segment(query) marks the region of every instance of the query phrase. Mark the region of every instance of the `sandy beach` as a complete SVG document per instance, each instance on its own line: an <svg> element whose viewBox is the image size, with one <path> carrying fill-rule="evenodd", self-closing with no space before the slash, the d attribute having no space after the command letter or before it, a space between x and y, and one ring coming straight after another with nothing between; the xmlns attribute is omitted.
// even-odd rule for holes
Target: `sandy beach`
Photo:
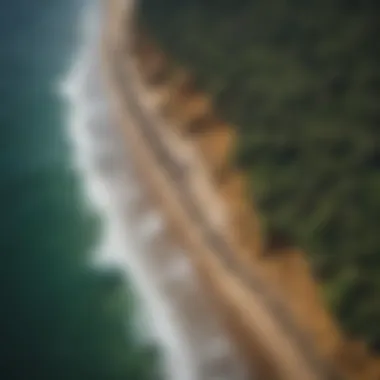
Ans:
<svg viewBox="0 0 380 380"><path fill-rule="evenodd" d="M150 197L168 222L170 235L183 250L201 280L202 285L212 301L212 310L220 315L231 337L235 341L255 378L294 380L335 379L328 365L315 354L311 343L297 329L281 303L270 292L259 274L248 273L230 241L224 237L229 217L223 212L223 205L213 189L203 165L190 145L165 127L143 82L139 77L133 55L133 1L109 0L107 4L107 24L104 35L103 47L104 71L116 119L125 137L126 143L137 164L141 182L145 185ZM227 370L221 367L221 374ZM194 296L191 302L197 302Z"/></svg>

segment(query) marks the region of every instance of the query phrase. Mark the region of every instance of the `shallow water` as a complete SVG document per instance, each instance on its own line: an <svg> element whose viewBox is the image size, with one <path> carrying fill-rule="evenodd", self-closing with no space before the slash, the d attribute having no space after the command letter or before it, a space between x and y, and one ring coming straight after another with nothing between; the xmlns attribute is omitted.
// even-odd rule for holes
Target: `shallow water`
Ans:
<svg viewBox="0 0 380 380"><path fill-rule="evenodd" d="M1 340L0 375L2 379L32 379L36 378L75 379L116 379L125 378L148 379L148 371L139 367L152 367L151 352L141 353L141 338L136 335L134 324L135 310L139 310L138 304L132 305L131 290L126 288L125 271L93 264L96 253L115 255L120 249L104 235L109 228L103 211L96 207L96 198L88 192L90 167L82 164L94 162L92 145L95 140L86 135L96 102L100 102L99 111L105 107L103 97L93 98L99 91L84 92L85 72L74 78L72 68L88 64L83 54L89 52L83 28L90 25L85 14L98 6L95 1L53 0L18 0L1 5L0 18L0 203L1 207L0 232L0 278L1 300L0 333ZM62 91L75 80L72 93Z"/></svg>

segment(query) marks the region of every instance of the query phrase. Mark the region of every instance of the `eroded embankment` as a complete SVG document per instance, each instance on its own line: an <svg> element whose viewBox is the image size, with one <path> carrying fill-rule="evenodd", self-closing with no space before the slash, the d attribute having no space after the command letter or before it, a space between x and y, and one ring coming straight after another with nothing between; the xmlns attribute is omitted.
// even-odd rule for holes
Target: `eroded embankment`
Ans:
<svg viewBox="0 0 380 380"><path fill-rule="evenodd" d="M232 333L239 338L240 343L248 357L254 361L263 378L270 379L326 379L335 378L326 365L313 351L311 343L301 334L284 306L272 293L259 275L247 270L243 262L236 258L245 256L237 253L228 236L228 220L224 214L210 213L213 209L218 210L218 197L214 193L202 164L189 143L183 140L169 129L162 126L162 121L140 79L131 55L132 41L126 30L132 26L132 5L121 0L109 0L110 5L108 18L109 26L105 49L105 60L110 92L114 101L119 122L139 165L142 176L170 223L173 231L185 247L193 263L203 280L205 287L214 298Z"/></svg>

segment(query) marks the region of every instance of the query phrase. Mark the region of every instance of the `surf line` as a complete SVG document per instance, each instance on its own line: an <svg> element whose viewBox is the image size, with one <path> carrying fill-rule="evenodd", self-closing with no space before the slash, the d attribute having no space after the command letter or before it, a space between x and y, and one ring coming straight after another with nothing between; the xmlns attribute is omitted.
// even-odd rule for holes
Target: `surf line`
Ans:
<svg viewBox="0 0 380 380"><path fill-rule="evenodd" d="M134 204L144 201L144 195L133 177L133 169L124 155L124 148L120 146L116 127L112 125L109 107L102 85L100 68L99 45L102 21L101 8L99 1L84 1L78 31L78 44L77 53L68 72L60 82L59 89L67 108L67 123L68 137L72 146L72 163L82 179L84 200L86 204L100 215L103 223L102 233L94 248L93 264L105 267L117 267L135 286L142 302L138 318L141 322L140 330L145 339L154 341L162 349L163 377L169 380L198 380L196 364L183 335L167 296L161 291L163 282L170 282L172 277L159 271L148 270L149 259L155 253L146 240L151 239L165 227L162 218L152 210L140 216L138 224L133 214Z"/></svg>

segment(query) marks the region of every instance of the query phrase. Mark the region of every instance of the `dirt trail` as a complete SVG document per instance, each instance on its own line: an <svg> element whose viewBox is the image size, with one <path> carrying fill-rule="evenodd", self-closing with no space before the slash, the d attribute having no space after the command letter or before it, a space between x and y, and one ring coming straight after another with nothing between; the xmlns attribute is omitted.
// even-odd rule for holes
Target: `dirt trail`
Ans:
<svg viewBox="0 0 380 380"><path fill-rule="evenodd" d="M110 92L115 105L115 112L129 145L137 159L142 177L149 187L152 194L170 223L171 229L180 240L209 293L213 297L233 334L238 337L242 347L249 350L249 358L255 360L255 368L264 379L312 380L335 378L324 363L313 352L311 343L300 333L283 304L277 299L262 279L259 273L252 273L236 258L244 256L237 254L227 232L228 221L226 213L220 212L223 208L208 179L206 171L190 143L184 141L170 129L165 127L164 122L156 111L154 101L141 81L131 52L132 44L132 37L129 33L133 19L133 1L109 0L108 28L105 49L105 64Z"/></svg>

